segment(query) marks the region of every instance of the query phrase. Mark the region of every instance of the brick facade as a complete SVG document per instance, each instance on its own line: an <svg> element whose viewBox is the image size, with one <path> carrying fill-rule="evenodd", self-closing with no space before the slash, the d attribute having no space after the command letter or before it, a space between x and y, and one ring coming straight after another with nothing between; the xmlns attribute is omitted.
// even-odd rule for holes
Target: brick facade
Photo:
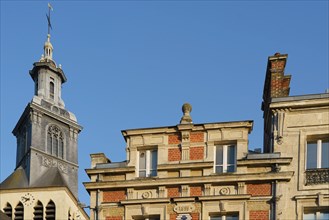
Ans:
<svg viewBox="0 0 329 220"><path fill-rule="evenodd" d="M178 215L176 214L170 214L170 220L176 220L176 219Z"/></svg>
<svg viewBox="0 0 329 220"><path fill-rule="evenodd" d="M199 220L199 215L201 214L197 213L191 213L192 220Z"/></svg>
<svg viewBox="0 0 329 220"><path fill-rule="evenodd" d="M180 144L181 140L181 138L179 134L172 134L174 135L169 135L168 138L168 144Z"/></svg>
<svg viewBox="0 0 329 220"><path fill-rule="evenodd" d="M200 160L204 159L204 147L191 147L190 150L190 160Z"/></svg>
<svg viewBox="0 0 329 220"><path fill-rule="evenodd" d="M249 219L252 220L269 220L269 211L267 210L258 210L254 211L250 211L249 214Z"/></svg>
<svg viewBox="0 0 329 220"><path fill-rule="evenodd" d="M191 133L190 136L190 141L191 143L200 142L204 142L204 133L200 132L193 132L195 133Z"/></svg>
<svg viewBox="0 0 329 220"><path fill-rule="evenodd" d="M264 183L262 184L247 184L247 194L251 194L253 196L267 196L271 195L271 184L269 183Z"/></svg>
<svg viewBox="0 0 329 220"><path fill-rule="evenodd" d="M181 159L181 152L180 148L170 148L172 149L168 149L168 161L180 161Z"/></svg>
<svg viewBox="0 0 329 220"><path fill-rule="evenodd" d="M122 200L125 200L126 198L126 192L124 190L121 190L117 191L104 191L103 194L103 202L118 202Z"/></svg>
<svg viewBox="0 0 329 220"><path fill-rule="evenodd" d="M179 197L180 195L179 191L179 187L168 187L167 190L167 197L171 198L174 197Z"/></svg>
<svg viewBox="0 0 329 220"><path fill-rule="evenodd" d="M191 186L190 189L190 196L202 196L202 187L200 186Z"/></svg>

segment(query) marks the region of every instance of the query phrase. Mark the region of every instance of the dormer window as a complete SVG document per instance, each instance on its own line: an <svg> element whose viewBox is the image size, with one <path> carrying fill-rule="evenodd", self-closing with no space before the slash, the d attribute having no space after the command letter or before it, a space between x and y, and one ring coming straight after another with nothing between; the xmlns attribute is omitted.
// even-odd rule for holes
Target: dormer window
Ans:
<svg viewBox="0 0 329 220"><path fill-rule="evenodd" d="M143 150L138 152L139 156L138 159L139 163L138 161L139 168L138 169L139 177L147 177L156 176L157 174L157 150L155 149L151 150Z"/></svg>
<svg viewBox="0 0 329 220"><path fill-rule="evenodd" d="M222 173L235 172L236 170L236 146L234 145L219 145L215 147L215 151L214 168L214 172L217 173Z"/></svg>
<svg viewBox="0 0 329 220"><path fill-rule="evenodd" d="M54 92L55 88L54 83L52 80L49 84L49 95L51 99L54 99Z"/></svg>

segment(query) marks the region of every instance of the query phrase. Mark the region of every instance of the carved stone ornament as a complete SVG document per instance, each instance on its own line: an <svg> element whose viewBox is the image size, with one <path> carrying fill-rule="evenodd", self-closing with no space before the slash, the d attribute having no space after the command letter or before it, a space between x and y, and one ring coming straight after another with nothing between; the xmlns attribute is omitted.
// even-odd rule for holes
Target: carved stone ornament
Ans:
<svg viewBox="0 0 329 220"><path fill-rule="evenodd" d="M142 197L143 199L147 199L152 197L152 194L149 190L148 192L144 192L142 193Z"/></svg>
<svg viewBox="0 0 329 220"><path fill-rule="evenodd" d="M229 195L230 194L230 190L229 187L223 187L225 188L221 188L219 191L219 194L224 195Z"/></svg>
<svg viewBox="0 0 329 220"><path fill-rule="evenodd" d="M52 159L51 158L43 157L43 161L42 159L43 162L42 165L47 167L51 167L52 165Z"/></svg>
<svg viewBox="0 0 329 220"><path fill-rule="evenodd" d="M195 205L191 203L187 203L189 204L179 204L174 207L174 211L177 213L190 213L194 211L195 209Z"/></svg>
<svg viewBox="0 0 329 220"><path fill-rule="evenodd" d="M62 163L58 162L58 166L59 170L63 172L63 173L67 173L68 172L68 168L67 165L66 165Z"/></svg>

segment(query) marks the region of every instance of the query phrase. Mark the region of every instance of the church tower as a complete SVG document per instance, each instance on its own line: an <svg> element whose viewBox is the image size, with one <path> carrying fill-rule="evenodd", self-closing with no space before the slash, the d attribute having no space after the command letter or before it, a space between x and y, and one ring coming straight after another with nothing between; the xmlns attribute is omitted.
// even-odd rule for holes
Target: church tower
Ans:
<svg viewBox="0 0 329 220"><path fill-rule="evenodd" d="M32 69L29 73L34 83L34 94L32 99L26 107L13 130L13 133L17 140L17 145L16 164L14 172L0 184L0 213L5 215L12 219L63 219L76 220L80 219L84 220L89 218L85 211L81 206L78 199L78 135L82 128L78 123L75 115L66 109L62 96L62 86L67 80L61 65L57 65L53 58L53 47L51 40L49 31L50 23L50 12L51 6L49 5L48 26L48 33L47 38L44 44L44 52L39 61L35 62Z"/></svg>
<svg viewBox="0 0 329 220"><path fill-rule="evenodd" d="M27 106L15 127L13 133L17 139L16 169L23 169L27 179L27 186L44 186L58 184L66 185L77 198L78 189L77 185L78 181L78 165L77 144L78 134L82 129L73 113L65 109L64 102L61 97L62 84L67 81L66 77L60 65L58 67L53 59L53 47L50 41L50 34L48 34L47 39L44 45L44 53L39 61L34 63L32 71L30 69L30 75L34 82L34 96L31 102Z"/></svg>

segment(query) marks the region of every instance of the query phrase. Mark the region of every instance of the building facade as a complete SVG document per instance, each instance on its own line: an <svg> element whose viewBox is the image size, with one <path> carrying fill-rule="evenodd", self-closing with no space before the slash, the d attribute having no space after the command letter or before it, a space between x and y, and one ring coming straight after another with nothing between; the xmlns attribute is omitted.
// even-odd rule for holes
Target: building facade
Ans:
<svg viewBox="0 0 329 220"><path fill-rule="evenodd" d="M83 184L90 195L91 219L122 220L235 220L251 219L255 220L278 219L329 219L329 213L329 97L328 93L312 95L289 96L289 85L291 77L285 75L284 71L288 55L277 54L268 58L263 97L262 109L264 113L264 153L248 151L248 135L252 132L253 120L194 124L191 117L192 105L185 103L182 108L183 115L178 125L163 127L123 130L122 134L126 141L126 160L122 162L112 162L102 153L91 154L91 168L85 169L91 181Z"/></svg>
<svg viewBox="0 0 329 220"><path fill-rule="evenodd" d="M78 164L77 151L78 146L77 142L79 133L82 129L73 113L69 112L65 107L64 102L61 98L61 91L62 85L67 79L60 65L58 67L52 57L53 53L53 47L50 41L50 35L48 34L47 40L44 45L44 53L39 61L35 63L30 75L34 82L34 95L32 100L26 107L22 115L18 121L12 133L17 137L17 144L16 167L13 173L0 184L0 210L10 219L90 219L85 212L78 204Z"/></svg>

